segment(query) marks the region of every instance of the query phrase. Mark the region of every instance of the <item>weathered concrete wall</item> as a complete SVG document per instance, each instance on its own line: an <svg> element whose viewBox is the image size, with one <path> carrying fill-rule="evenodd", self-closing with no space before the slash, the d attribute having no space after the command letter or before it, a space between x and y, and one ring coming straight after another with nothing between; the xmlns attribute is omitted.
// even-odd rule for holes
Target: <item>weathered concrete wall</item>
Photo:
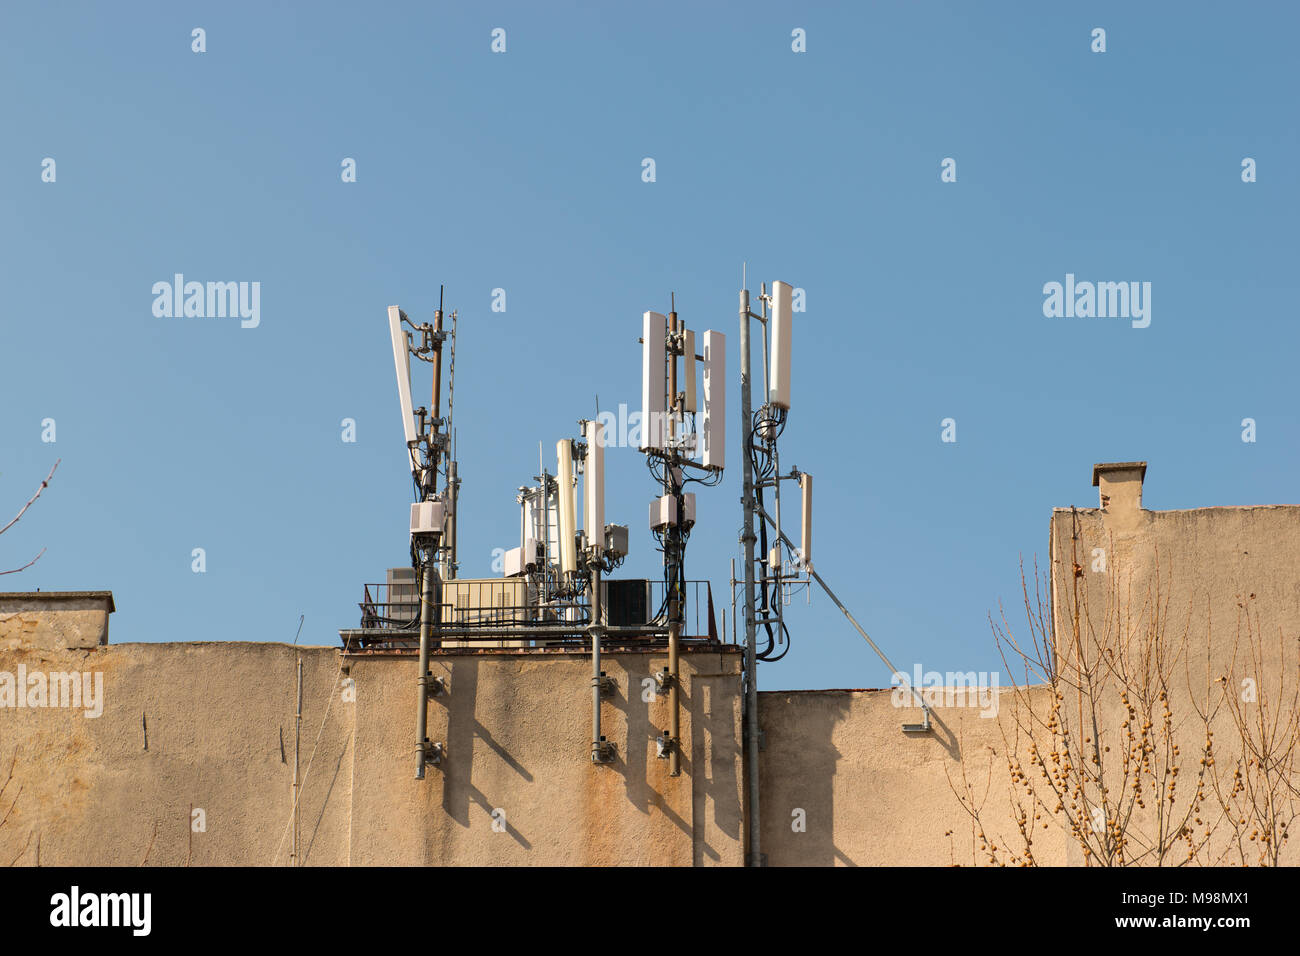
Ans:
<svg viewBox="0 0 1300 956"><path fill-rule="evenodd" d="M115 610L111 591L88 592L0 593L0 647L87 648L108 644L109 615Z"/></svg>
<svg viewBox="0 0 1300 956"><path fill-rule="evenodd" d="M981 708L934 705L933 733L904 733L902 724L921 722L919 706L897 706L891 690L760 692L759 711L766 744L761 756L760 824L762 850L771 866L973 865L986 863L970 817L957 797L971 786L994 846L1015 838L1011 781L1007 765L1007 751L1017 751L1015 688L1001 688L995 715L981 717ZM1039 861L1047 865L1065 863L1065 840L1060 828L1038 830L1033 848ZM1028 688L1030 704L1041 707L1046 688Z"/></svg>
<svg viewBox="0 0 1300 956"><path fill-rule="evenodd" d="M375 864L484 865L741 865L744 845L740 654L732 647L683 651L683 773L675 779L655 753L655 739L669 723L667 697L642 698L645 682L667 662L665 652L608 652L603 663L619 689L602 704L605 735L617 746L612 765L590 764L590 661L582 653L451 649L434 654L433 669L451 689L431 702L429 736L447 747L445 765L414 781L415 658L255 643L103 645L109 604L26 595L0 619L0 753L0 864L285 864L289 850L296 658L304 658L302 853L306 865ZM1121 689L1146 681L1140 721L1159 721L1168 702L1180 773L1174 807L1180 811L1198 790L1206 793L1192 827L1198 862L1258 863L1261 843L1216 805L1213 785L1229 785L1252 745L1235 718L1263 713L1281 730L1271 746L1294 748L1278 785L1280 816L1300 815L1296 714L1300 681L1300 506L1152 512L1141 509L1140 467L1103 473L1104 509L1056 510L1051 521L1051 608L1056 673L1099 661L1096 707L1070 687L999 688L996 715L987 706L935 701L933 734L904 733L922 714L889 691L777 691L760 694L762 849L771 865L984 864L1024 850L1022 826L1030 832L1035 863L1084 863L1078 841L1062 829L1057 811L1026 798L1025 777L1037 783L1027 726L1041 755L1056 749L1043 727L1053 711L1090 745L1094 715L1108 768L1129 748ZM55 676L33 707L14 707L17 688L31 675ZM1133 816L1133 835L1148 824L1154 793ZM84 694L76 706L44 706L75 689ZM1207 724L1213 735L1212 763L1200 764ZM1300 850L1286 842L1281 863L1300 863ZM192 832L191 807L203 812L204 832ZM1159 634L1160 656L1142 653ZM1113 793L1127 784L1107 775Z"/></svg>
<svg viewBox="0 0 1300 956"><path fill-rule="evenodd" d="M293 756L296 650L285 645L244 643L119 644L91 651L0 650L0 673L78 672L102 679L102 713L97 718L70 707L6 707L0 711L0 781L14 760L14 779L0 801L0 817L13 801L13 812L0 830L0 863L59 865L210 865L267 864L287 861ZM346 863L353 711L329 696L337 683L338 653L328 648L304 648L303 767L318 731L322 738L301 807L304 849L314 863ZM206 832L191 833L191 806L201 811Z"/></svg>
<svg viewBox="0 0 1300 956"><path fill-rule="evenodd" d="M285 865L289 856L296 658L304 658L302 853L305 864L740 864L741 853L739 654L718 651L682 653L684 758L680 777L669 778L667 761L657 759L654 739L669 722L667 697L644 702L642 681L667 663L664 653L608 653L603 661L619 692L603 704L604 733L618 748L614 763L594 768L590 761L590 661L585 654L448 653L434 656L434 672L448 678L451 692L431 702L429 737L447 744L444 767L414 781L415 661L413 657L345 657L334 649L251 643L114 645L91 651L0 648L0 674L87 673L102 680L102 714L67 707L0 708L0 784L14 761L13 779L0 799L0 819L14 806L0 833L0 863L64 865ZM205 832L190 832L191 807L201 810Z"/></svg>
<svg viewBox="0 0 1300 956"><path fill-rule="evenodd" d="M528 864L603 865L741 864L740 773L740 654L698 651L682 654L683 758L681 776L669 777L667 761L656 757L655 739L669 723L667 696L643 701L643 682L668 663L664 653L606 653L601 663L618 688L602 705L602 733L616 745L615 760L600 767L591 764L590 660L582 654L543 655L505 652L433 657L432 672L447 679L450 691L430 703L429 738L446 744L446 764L423 781L414 780L414 669L409 659L355 658L350 667L358 686L356 779L367 781L354 792L350 859L357 864L517 865ZM399 706L360 706L362 692Z"/></svg>
<svg viewBox="0 0 1300 956"><path fill-rule="evenodd" d="M1198 791L1204 795L1188 820L1189 837L1170 849L1166 863L1185 858L1193 847L1199 862L1259 865L1264 836L1242 801L1268 805L1275 823L1300 815L1300 754L1296 753L1298 690L1300 686L1300 506L1227 507L1163 512L1142 510L1140 480L1105 486L1105 509L1056 509L1050 524L1057 670L1082 691L1064 688L1062 718L1076 728L1092 726L1094 702L1108 786L1117 794L1133 780L1123 775L1122 754L1141 752L1141 730L1149 721L1157 774L1178 767L1172 802L1164 798L1165 819L1183 816ZM1152 812L1158 802L1147 796L1127 828L1150 843L1159 824ZM1300 863L1300 847L1286 841L1280 863ZM1248 792L1231 794L1238 768ZM1071 844L1069 863L1083 863L1082 849ZM1164 739L1179 747L1177 755L1163 756ZM1225 813L1223 794L1237 811Z"/></svg>
<svg viewBox="0 0 1300 956"><path fill-rule="evenodd" d="M1174 840L1161 863L1179 863L1193 850L1197 863L1261 864L1261 829L1224 810L1225 801L1249 819L1248 794L1232 795L1234 770L1246 766L1269 732L1271 752L1284 758L1270 781L1254 776L1277 820L1300 819L1300 760L1295 756L1300 665L1300 506L1270 506L1155 512L1142 510L1140 468L1100 476L1107 509L1057 509L1050 525L1050 607L1042 609L1058 643L1046 656L1067 679L1060 688L1059 715L1076 742L1067 749L1045 729L1055 692L1048 686L1000 689L997 718L981 718L979 709L937 706L934 734L904 734L900 725L920 721L920 709L896 707L892 691L805 691L760 693L762 847L770 865L988 864L992 847L1001 861L1023 856L1022 810L1036 863L1081 865L1085 856L1030 755L1031 736L1043 756L1092 747L1093 717L1101 730L1098 755L1113 795L1132 785L1133 775L1124 776L1123 751L1141 755L1141 725L1148 716L1157 726L1169 704L1171 757L1147 756L1157 778L1178 766L1173 807L1181 816L1199 790L1202 799L1187 820L1192 840ZM1158 798L1147 780L1143 807L1130 807L1127 861L1154 864L1142 847L1160 828L1153 809L1169 792ZM1097 682L1090 695L1073 691L1075 582L1083 657ZM1144 687L1148 698L1131 724L1138 738L1129 738L1120 690ZM1300 865L1300 848L1287 840L1278 863ZM981 811L981 825L975 827L958 794ZM1089 821L1093 803L1079 800L1075 815ZM1209 723L1212 761L1202 765ZM1022 625L1014 633L1027 649L1031 642ZM1158 725L1148 743L1159 743ZM1257 699L1241 699L1247 687Z"/></svg>

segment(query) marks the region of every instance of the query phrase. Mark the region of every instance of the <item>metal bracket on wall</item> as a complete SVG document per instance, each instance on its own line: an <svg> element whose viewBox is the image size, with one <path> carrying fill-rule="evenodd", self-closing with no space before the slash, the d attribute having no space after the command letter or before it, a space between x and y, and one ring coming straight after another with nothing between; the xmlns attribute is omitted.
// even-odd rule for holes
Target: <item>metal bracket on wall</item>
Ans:
<svg viewBox="0 0 1300 956"><path fill-rule="evenodd" d="M440 767L446 754L445 748L443 742L431 742L425 737L424 746L424 757L426 766Z"/></svg>
<svg viewBox="0 0 1300 956"><path fill-rule="evenodd" d="M613 744L607 741L605 737L601 736L598 742L593 744L591 759L594 764L601 764L611 762L614 758L615 748Z"/></svg>
<svg viewBox="0 0 1300 956"><path fill-rule="evenodd" d="M444 676L430 676L426 684L428 698L434 698L439 697L449 693L449 684Z"/></svg>
<svg viewBox="0 0 1300 956"><path fill-rule="evenodd" d="M677 741L672 737L669 730L665 729L661 733L656 739L656 757L659 759L669 759L672 752L677 745Z"/></svg>
<svg viewBox="0 0 1300 956"><path fill-rule="evenodd" d="M602 671L597 679L600 695L603 697L612 697L616 694L617 686L615 679L611 677L607 676L606 672Z"/></svg>
<svg viewBox="0 0 1300 956"><path fill-rule="evenodd" d="M902 724L902 730L906 733L927 733L932 731L929 707L923 704L923 722L918 724L914 723Z"/></svg>

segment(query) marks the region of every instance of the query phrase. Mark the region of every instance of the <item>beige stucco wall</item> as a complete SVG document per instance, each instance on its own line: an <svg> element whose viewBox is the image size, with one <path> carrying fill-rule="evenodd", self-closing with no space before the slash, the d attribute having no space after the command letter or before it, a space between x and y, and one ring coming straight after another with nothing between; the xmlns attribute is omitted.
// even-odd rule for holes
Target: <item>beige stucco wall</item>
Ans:
<svg viewBox="0 0 1300 956"><path fill-rule="evenodd" d="M0 593L0 647L89 648L108 643L109 616L115 609L110 591L94 592Z"/></svg>
<svg viewBox="0 0 1300 956"><path fill-rule="evenodd" d="M1051 578L1056 634L1064 645L1071 639L1075 559L1083 569L1080 587L1081 629L1092 660L1108 640L1122 631L1133 667L1153 622L1181 654L1166 663L1183 786L1174 804L1181 809L1194 791L1205 727L1194 709L1222 700L1221 675L1235 693L1251 677L1286 727L1300 673L1300 506L1222 508L1153 512L1140 509L1140 487L1112 487L1109 509L1057 509L1050 525ZM1024 788L1013 783L1007 754L1029 775L1028 736L1016 729L1046 715L1052 691L1039 687L1001 689L997 718L984 718L976 708L937 707L933 734L904 734L902 724L920 721L920 709L896 706L892 691L777 691L760 693L760 722L766 742L761 757L761 840L769 865L987 864L988 860L957 793L979 804L989 844L1020 853L1024 844L1016 823L1020 807L1030 805ZM1198 833L1209 824L1213 834L1197 852L1198 862L1258 863L1257 849L1245 835L1243 856L1208 785ZM1083 864L1081 849L1051 815L1040 810L1030 849L1039 864ZM1216 765L1227 780L1247 747L1222 703L1211 716ZM1103 745L1119 752L1118 729L1124 719L1114 679L1097 695ZM1078 712L1079 696L1065 686L1061 711L1071 717ZM1282 863L1300 864L1300 847L1286 843ZM1106 551L1105 571L1094 571L1094 547ZM1027 643L1022 615L1012 615L1016 636ZM1117 610L1133 624L1122 630L1116 623ZM1252 634L1259 653L1248 653Z"/></svg>
<svg viewBox="0 0 1300 956"><path fill-rule="evenodd" d="M1111 746L1111 766L1124 746L1120 686L1157 685L1156 673L1166 674L1167 696L1180 776L1173 807L1180 814L1200 784L1207 797L1193 819L1200 863L1259 864L1258 843L1233 832L1215 792L1214 773L1221 793L1230 789L1235 766L1262 742L1259 721L1280 731L1270 751L1275 758L1295 737L1293 720L1300 678L1300 506L1222 507L1160 512L1140 508L1141 494L1123 488L1103 509L1056 509L1050 526L1057 656L1062 673L1071 673L1080 650L1073 646L1076 601L1084 664L1114 650L1129 675L1121 681L1114 666L1100 669L1095 692L1078 694L1066 689L1062 709L1067 719L1091 721L1087 702L1096 698L1103 746ZM1293 756L1286 761L1292 786L1277 785L1276 804L1284 816L1300 812L1300 760ZM1158 633L1164 648L1162 663L1141 657ZM1129 828L1138 833L1151 830L1152 816L1138 811ZM1284 843L1283 863L1300 864L1300 846ZM1208 716L1213 763L1201 768L1207 725ZM1083 863L1080 849L1071 844L1068 862ZM1160 725L1164 705L1156 704L1152 722ZM1170 858L1176 861L1187 854L1181 847Z"/></svg>
<svg viewBox="0 0 1300 956"><path fill-rule="evenodd" d="M432 699L429 714L429 739L446 745L447 760L424 781L413 780L414 669L409 659L353 659L350 669L358 688L355 776L367 784L354 790L350 842L352 863L515 865L553 863L572 865L736 865L741 863L739 654L712 652L683 653L682 774L671 778L667 761L656 757L655 738L670 722L666 695L643 701L643 681L668 663L663 653L614 653L603 655L602 666L618 689L602 706L602 733L615 744L615 760L599 767L591 764L590 660L583 655L492 654L434 657L432 672L447 679L450 693ZM360 706L362 693L397 705Z"/></svg>
<svg viewBox="0 0 1300 956"><path fill-rule="evenodd" d="M67 707L0 709L0 780L16 755L15 778L22 790L11 784L0 804L5 809L16 796L14 811L0 833L0 863L36 864L49 865L184 865L271 864L279 844L281 864L286 860L294 738L294 692L297 651L284 645L244 643L115 644L94 651L0 650L0 672L76 672L102 675L103 708L98 718ZM352 783L352 708L339 706L336 695L322 730L322 720L338 667L336 650L303 647L304 673L303 748L309 753L318 730L322 739L301 808L305 845L310 844L313 863L347 863L348 796ZM207 832L190 834L191 805L203 812Z"/></svg>
<svg viewBox="0 0 1300 956"><path fill-rule="evenodd" d="M0 709L0 783L14 760L14 780L0 800L0 818L15 804L0 834L0 863L53 865L267 865L288 862L296 659L304 657L302 845L305 864L737 864L741 862L739 654L715 651L682 653L684 772L675 779L654 752L658 728L669 726L667 697L642 701L642 680L667 664L664 653L609 653L602 663L619 688L603 705L604 734L617 745L616 761L597 768L590 763L590 661L583 653L434 655L433 670L449 679L450 693L431 702L429 734L447 746L447 760L422 781L414 780L415 661L413 657L345 657L334 649L250 643L112 645L94 650L0 649L0 672L102 674L102 715L60 707ZM191 806L202 811L206 832L190 833ZM494 829L492 813L499 808L504 829Z"/></svg>
<svg viewBox="0 0 1300 956"><path fill-rule="evenodd" d="M655 753L655 738L669 722L666 696L643 700L643 682L667 663L663 652L609 652L603 664L619 690L602 704L605 735L617 746L612 765L591 766L590 661L584 653L450 650L434 655L433 670L451 689L429 705L429 737L447 747L445 765L413 780L415 655L344 655L336 649L253 643L100 644L108 611L65 599L48 622L39 606L13 605L0 648L0 697L6 672L89 673L103 678L103 714L94 718L72 708L0 708L0 786L14 765L0 808L0 864L286 864L289 850L295 661L304 660L302 844L305 864L528 865L741 865L744 849L741 656L734 647L683 652L683 774L675 779ZM1017 733L1017 717L1046 712L1052 692L1041 687L999 689L997 709L936 703L932 734L904 733L920 710L884 691L771 691L760 694L761 847L770 865L986 864L989 860L960 796L979 805L988 843L1020 848L1017 819L1023 796L1008 772L1008 758L1027 770L1027 736ZM1052 611L1059 644L1071 637L1076 582L1087 656L1096 658L1121 607L1138 620L1159 605L1164 628L1185 643L1170 683L1172 706L1181 713L1249 676L1283 714L1300 677L1300 507L1215 508L1173 512L1142 511L1140 487L1106 478L1107 509L1056 510L1050 532ZM1037 820L1033 832L1034 859L1045 864L1081 863L1079 848L1053 822ZM1218 765L1232 767L1242 750L1222 707L1212 717ZM1205 728L1185 719L1176 738L1184 755L1195 754ZM1113 686L1099 698L1101 724L1114 727L1122 718ZM1214 861L1236 863L1222 833L1206 846ZM1242 628L1261 640L1253 657L1241 654ZM191 832L191 807L202 811L205 832ZM1095 549L1105 550L1105 571L1094 571ZM1081 699L1069 695L1061 710L1073 713ZM1293 846L1282 862L1300 862Z"/></svg>
<svg viewBox="0 0 1300 956"><path fill-rule="evenodd" d="M957 798L969 782L991 827L989 835L997 845L1014 837L1007 752L1016 749L1015 688L1001 688L996 713L983 718L981 708L935 705L931 733L906 733L901 727L922 720L919 707L900 705L894 690L760 692L760 711L765 747L761 754L761 844L769 866L971 865L984 862L968 815ZM1041 864L1063 864L1066 851L1061 831L1054 827L1036 834L1034 848ZM1027 693L1032 704L1040 705L1045 688L1033 688Z"/></svg>

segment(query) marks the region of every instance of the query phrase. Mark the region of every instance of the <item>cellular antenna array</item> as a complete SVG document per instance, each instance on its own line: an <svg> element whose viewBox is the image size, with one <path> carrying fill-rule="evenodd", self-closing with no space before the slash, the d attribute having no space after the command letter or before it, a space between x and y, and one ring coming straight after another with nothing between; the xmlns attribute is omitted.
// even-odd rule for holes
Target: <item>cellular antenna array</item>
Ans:
<svg viewBox="0 0 1300 956"><path fill-rule="evenodd" d="M671 776L680 774L680 684L678 660L685 602L685 550L697 516L696 495L685 488L692 483L710 487L721 482L725 460L725 400L726 368L725 335L709 329L702 335L702 353L696 354L697 337L678 316L673 295L668 316L648 310L642 317L642 386L640 450L647 456L648 467L663 493L650 503L649 525L663 555L664 597L655 619L667 622L670 659L666 671L658 675L659 686L668 691L671 726L658 737L658 755L669 759ZM697 374L703 387L697 391Z"/></svg>
<svg viewBox="0 0 1300 956"><path fill-rule="evenodd" d="M759 752L757 662L781 660L789 651L791 641L783 610L793 589L817 583L894 675L899 672L817 572L812 563L812 476L792 466L786 474L781 472L779 444L792 406L791 365L793 319L798 291L785 282L775 281L769 294L765 282L759 289L760 312L752 312L750 290L742 288L739 298L742 425L744 429L742 557L744 572L739 582L732 573L733 600L737 584L743 584L745 635L745 747L749 766L758 766ZM758 774L749 775L748 864L761 866ZM794 482L799 491L799 546L795 545L782 524L782 482ZM753 409L750 332L753 321L762 327L761 353L763 377L762 404ZM906 733L922 733L931 731L931 710L917 688L910 688L924 717L922 723L902 725ZM760 627L766 637L762 647L757 646Z"/></svg>
<svg viewBox="0 0 1300 956"><path fill-rule="evenodd" d="M398 305L388 307L388 321L396 373L400 411L415 499L410 508L410 554L420 594L420 640L416 778L423 778L426 766L440 761L439 747L427 739L427 707L433 684L429 664L432 630L438 622L442 581L456 578L455 512L458 485L457 464L450 454L450 399L447 418L441 415L442 353L449 333L445 332L442 288L433 323L414 324ZM429 406L413 408L411 369L411 357L433 366ZM457 316L454 310L451 317L454 330Z"/></svg>

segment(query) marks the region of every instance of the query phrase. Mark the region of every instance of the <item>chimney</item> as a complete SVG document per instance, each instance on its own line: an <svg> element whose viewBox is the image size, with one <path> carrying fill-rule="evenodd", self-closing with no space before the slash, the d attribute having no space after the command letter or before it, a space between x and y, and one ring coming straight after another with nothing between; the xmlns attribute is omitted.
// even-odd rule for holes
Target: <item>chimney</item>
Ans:
<svg viewBox="0 0 1300 956"><path fill-rule="evenodd" d="M1142 487L1147 466L1147 462L1121 462L1117 463L1102 463L1094 465L1092 484L1099 488L1100 508L1111 514L1135 514L1142 510Z"/></svg>

